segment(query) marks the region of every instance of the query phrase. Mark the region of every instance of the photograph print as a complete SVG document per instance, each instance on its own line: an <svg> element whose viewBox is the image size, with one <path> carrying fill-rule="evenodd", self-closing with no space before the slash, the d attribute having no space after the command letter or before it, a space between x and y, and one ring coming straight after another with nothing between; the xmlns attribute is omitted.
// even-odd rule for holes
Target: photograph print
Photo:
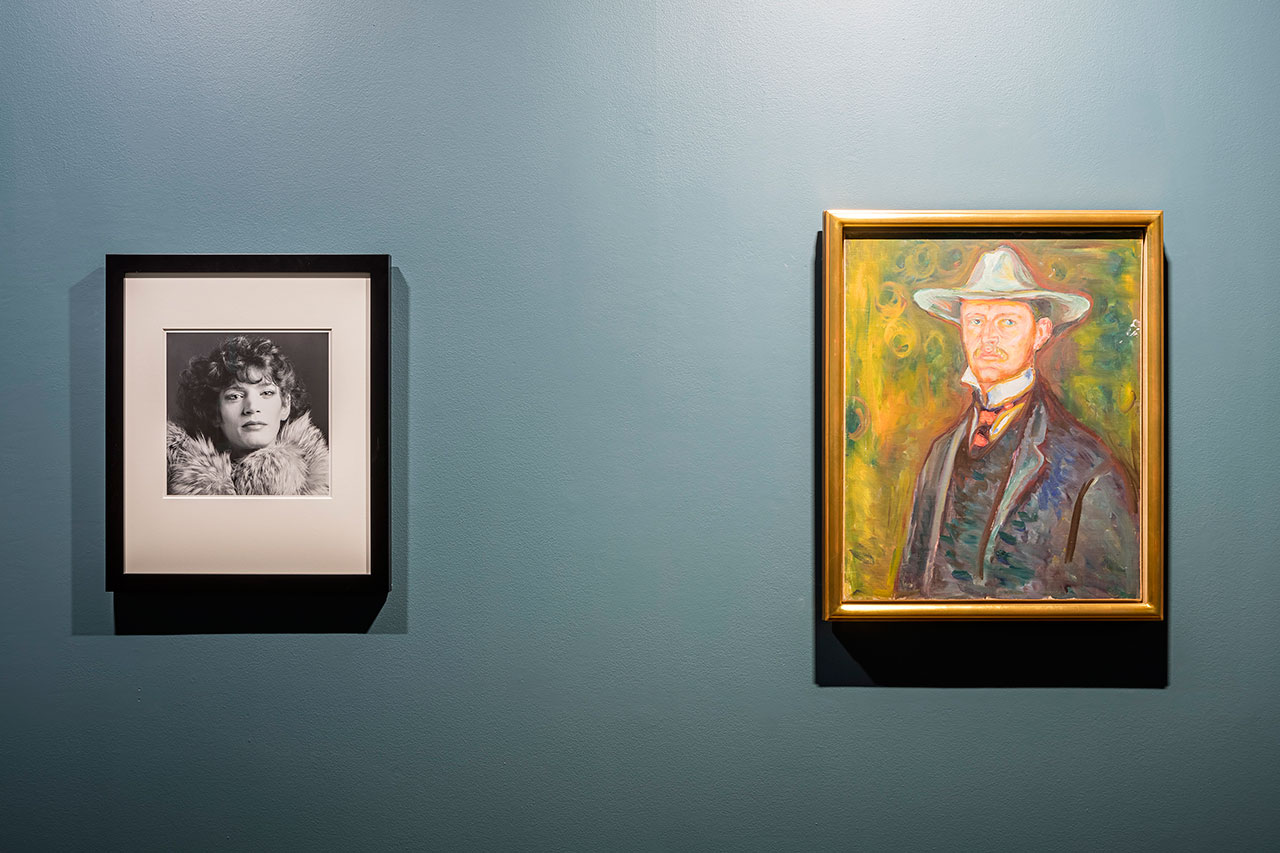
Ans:
<svg viewBox="0 0 1280 853"><path fill-rule="evenodd" d="M828 424L843 423L827 445L828 616L1037 616L1154 618L1159 613L1155 531L1162 479L1157 446L1161 358L1158 316L1155 245L1148 227L1093 221L1083 213L1058 226L1050 213L1039 227L963 228L983 219L956 213L955 220L897 229L877 220L841 224L835 283L839 305L838 327L828 318L828 358L839 351L828 375ZM1130 218L1158 226L1158 214Z"/></svg>
<svg viewBox="0 0 1280 853"><path fill-rule="evenodd" d="M328 428L328 333L324 331L170 331L166 333L168 388L166 427L167 494L190 496L329 496L330 487Z"/></svg>

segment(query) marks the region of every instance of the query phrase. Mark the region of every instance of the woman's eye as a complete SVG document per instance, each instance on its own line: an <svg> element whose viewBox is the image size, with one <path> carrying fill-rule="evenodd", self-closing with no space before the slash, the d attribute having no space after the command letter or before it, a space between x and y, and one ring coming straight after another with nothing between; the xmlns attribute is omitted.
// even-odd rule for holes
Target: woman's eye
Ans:
<svg viewBox="0 0 1280 853"><path fill-rule="evenodd" d="M234 401L239 399L241 395L237 393L229 393L224 396L225 401Z"/></svg>
<svg viewBox="0 0 1280 853"><path fill-rule="evenodd" d="M261 392L260 396L266 397L270 397L275 395L276 391L268 389Z"/></svg>

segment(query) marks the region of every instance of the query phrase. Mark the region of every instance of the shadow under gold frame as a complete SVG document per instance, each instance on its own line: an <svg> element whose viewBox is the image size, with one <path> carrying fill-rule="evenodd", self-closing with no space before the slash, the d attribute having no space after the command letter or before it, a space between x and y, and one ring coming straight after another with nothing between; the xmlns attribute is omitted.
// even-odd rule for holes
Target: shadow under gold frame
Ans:
<svg viewBox="0 0 1280 853"><path fill-rule="evenodd" d="M1164 584L1164 302L1162 212L1147 210L992 210L908 211L886 210L829 210L824 213L823 397L824 617L830 620L972 619L1163 619ZM844 550L846 398L845 379L845 240L848 235L916 237L960 231L988 232L992 238L1013 231L1019 236L1091 229L1102 231L1129 230L1141 233L1140 464L1138 475L1141 581L1137 599L919 600L846 600L844 593Z"/></svg>

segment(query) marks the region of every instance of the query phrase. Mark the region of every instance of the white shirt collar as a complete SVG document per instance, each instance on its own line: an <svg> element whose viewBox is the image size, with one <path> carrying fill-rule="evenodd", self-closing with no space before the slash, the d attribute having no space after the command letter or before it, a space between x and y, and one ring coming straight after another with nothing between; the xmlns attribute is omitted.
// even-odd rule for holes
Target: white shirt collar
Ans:
<svg viewBox="0 0 1280 853"><path fill-rule="evenodd" d="M1036 375L1034 367L1029 367L1020 374L994 385L986 395L983 403L986 408L996 408L1004 403L1017 397L1023 393L1034 384ZM976 377L971 368L967 368L960 381L974 388L982 399L982 392Z"/></svg>

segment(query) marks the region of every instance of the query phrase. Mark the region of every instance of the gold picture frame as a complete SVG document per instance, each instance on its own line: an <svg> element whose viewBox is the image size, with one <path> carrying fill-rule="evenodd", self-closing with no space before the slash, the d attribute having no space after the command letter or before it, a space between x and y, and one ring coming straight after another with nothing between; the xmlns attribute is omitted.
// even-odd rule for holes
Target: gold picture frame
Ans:
<svg viewBox="0 0 1280 853"><path fill-rule="evenodd" d="M1164 299L1161 210L1056 211L1052 210L829 210L824 213L823 381L823 614L827 620L978 619L1162 619L1164 610Z"/></svg>

